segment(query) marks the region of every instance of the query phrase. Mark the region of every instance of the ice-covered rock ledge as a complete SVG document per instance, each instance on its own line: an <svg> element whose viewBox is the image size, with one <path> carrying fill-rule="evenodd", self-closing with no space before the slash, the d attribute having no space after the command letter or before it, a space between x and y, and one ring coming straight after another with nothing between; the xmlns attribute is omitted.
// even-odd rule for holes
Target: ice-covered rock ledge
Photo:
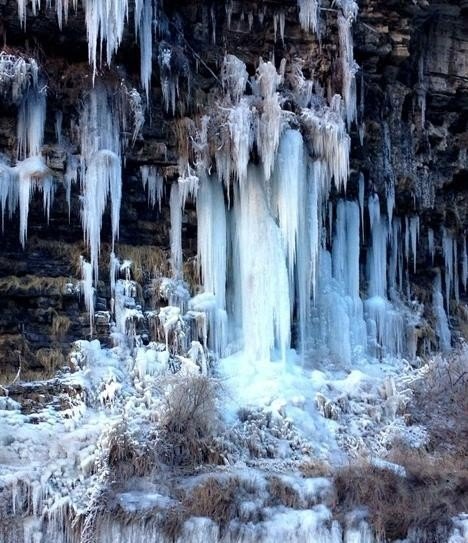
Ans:
<svg viewBox="0 0 468 543"><path fill-rule="evenodd" d="M22 405L10 397L8 388L2 389L0 428L2 444L0 451L0 536L5 543L160 542L259 542L292 541L366 543L381 541L388 526L379 524L385 516L364 500L370 495L381 496L382 502L409 498L416 503L429 484L435 497L428 505L435 508L438 499L452 500L446 512L454 517L461 512L463 470L454 463L447 469L443 460L436 466L414 466L415 455L393 459L390 453L397 437L412 452L429 443L432 428L410 423L411 404L434 378L434 367L455 374L466 365L466 350L450 366L441 359L416 371L408 365L362 365L350 372L296 369L296 373L279 371L271 364L271 382L264 373L261 387L254 374L240 371L229 375L218 366L216 378L202 375L200 362L180 359L176 372L164 345L153 343L131 352L124 346L103 350L97 340L78 342L72 357L73 370L47 382L24 387L30 396ZM467 518L438 517L431 508L432 536L425 524L413 525L407 519L392 533L403 533L406 542L435 541L463 542L468 534ZM444 491L440 494L437 471L443 479ZM219 390L232 402L220 402ZM9 389L20 398L17 384ZM447 496L447 479L453 491Z"/></svg>

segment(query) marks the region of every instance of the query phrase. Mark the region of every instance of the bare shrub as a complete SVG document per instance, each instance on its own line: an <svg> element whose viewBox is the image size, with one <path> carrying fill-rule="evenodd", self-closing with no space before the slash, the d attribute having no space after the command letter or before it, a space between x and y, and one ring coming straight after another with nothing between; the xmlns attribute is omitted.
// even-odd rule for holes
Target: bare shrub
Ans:
<svg viewBox="0 0 468 543"><path fill-rule="evenodd" d="M467 509L468 503L464 490L468 481L466 468L461 468L458 462L453 463L453 459L433 459L422 452L408 455L402 464L408 476L401 476L396 471L375 466L367 462L363 461L345 467L337 471L334 478L336 493L336 504L337 512L342 513L350 511L362 505L369 509L369 520L375 531L377 536L384 540L404 539L409 532L417 532L419 543L441 543L443 534L448 534L452 524L451 518Z"/></svg>
<svg viewBox="0 0 468 543"><path fill-rule="evenodd" d="M164 399L164 405L161 423L160 449L163 460L170 465L177 466L195 465L203 463L216 464L224 463L222 451L220 451L215 437L221 426L221 418L218 410L217 399L220 385L215 379L200 375L182 377L177 375L170 379Z"/></svg>
<svg viewBox="0 0 468 543"><path fill-rule="evenodd" d="M105 450L106 454L105 461L109 468L118 474L121 479L125 480L133 476L142 476L149 473L154 466L155 462L154 454L150 451L147 445L143 445L139 443L131 436L125 421L124 420L111 429L107 437Z"/></svg>
<svg viewBox="0 0 468 543"><path fill-rule="evenodd" d="M187 495L183 502L189 516L205 517L209 518L218 524L222 528L226 526L229 522L239 516L237 496L239 494L240 482L238 478L234 477L225 480L221 480L211 477L201 484L195 487L191 493Z"/></svg>
<svg viewBox="0 0 468 543"><path fill-rule="evenodd" d="M431 450L447 454L464 454L468 440L468 346L462 345L455 351L443 357L439 356L428 363L426 376L412 385L413 393L412 401L408 408L411 422L423 424L429 432L430 436L429 446Z"/></svg>
<svg viewBox="0 0 468 543"><path fill-rule="evenodd" d="M271 506L277 506L281 505L293 509L302 509L307 507L307 503L303 500L297 490L281 478L276 476L269 477L268 485L268 489L270 496L269 501Z"/></svg>

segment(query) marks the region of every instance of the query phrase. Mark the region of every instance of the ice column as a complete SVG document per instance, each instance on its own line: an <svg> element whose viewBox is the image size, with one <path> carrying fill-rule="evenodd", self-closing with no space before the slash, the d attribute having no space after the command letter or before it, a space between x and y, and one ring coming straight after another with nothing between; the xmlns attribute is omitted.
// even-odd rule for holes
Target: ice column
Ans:
<svg viewBox="0 0 468 543"><path fill-rule="evenodd" d="M256 365L270 361L272 352L276 351L281 360L285 360L290 338L290 297L287 267L281 232L269 209L263 186L265 181L262 171L250 165L247 182L241 185L235 204L235 214L238 260L240 267L240 277L239 294L234 304L241 308L243 337L246 357Z"/></svg>

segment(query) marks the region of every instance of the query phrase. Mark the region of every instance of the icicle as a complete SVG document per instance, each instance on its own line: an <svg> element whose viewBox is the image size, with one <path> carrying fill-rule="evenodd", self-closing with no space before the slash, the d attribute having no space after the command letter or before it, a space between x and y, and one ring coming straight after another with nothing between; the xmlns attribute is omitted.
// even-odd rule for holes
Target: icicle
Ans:
<svg viewBox="0 0 468 543"><path fill-rule="evenodd" d="M274 179L274 205L282 235L287 259L291 292L294 292L294 279L296 264L296 253L300 220L300 212L304 196L302 192L304 181L304 155L302 135L296 130L287 130L282 135L278 151Z"/></svg>
<svg viewBox="0 0 468 543"><path fill-rule="evenodd" d="M210 322L210 346L220 356L225 346L226 312L225 313L226 300L227 235L226 216L224 197L222 186L218 179L202 177L197 197L197 207L198 231L197 236L198 252L198 262L201 274L204 292L214 295L214 307L208 311Z"/></svg>
<svg viewBox="0 0 468 543"><path fill-rule="evenodd" d="M40 156L34 156L19 162L12 171L18 176L19 188L20 231L20 241L23 248L24 248L27 237L29 206L32 194L35 189L43 191L44 203L44 209L48 219L50 211L50 205L52 198L53 188L53 184L49 170Z"/></svg>
<svg viewBox="0 0 468 543"><path fill-rule="evenodd" d="M246 357L258 366L271 360L272 351L276 349L280 357L284 362L290 338L290 299L286 261L280 231L269 211L263 187L264 179L258 169L250 165L247 182L240 187L240 197L235 201L236 243L240 267L240 292L235 304L241 308L243 333Z"/></svg>
<svg viewBox="0 0 468 543"><path fill-rule="evenodd" d="M409 260L410 238L410 233L409 220L407 216L405 216L405 234L404 238L405 254L405 260L408 264Z"/></svg>
<svg viewBox="0 0 468 543"><path fill-rule="evenodd" d="M176 278L180 277L182 273L183 258L182 253L182 217L183 211L182 200L179 185L178 183L173 183L171 187L170 198L170 218L171 222L170 235L171 257L171 263L173 276Z"/></svg>
<svg viewBox="0 0 468 543"><path fill-rule="evenodd" d="M262 112L257 120L256 135L257 148L261 157L266 181L268 182L270 178L274 163L275 156L278 148L282 126L282 112L279 100L279 95L276 91L277 86L280 81L280 76L277 74L275 66L270 62L266 62L261 61L257 71L257 78L259 91L262 98Z"/></svg>
<svg viewBox="0 0 468 543"><path fill-rule="evenodd" d="M152 52L153 35L152 31L153 21L153 0L136 0L136 5L135 9L141 9L141 1L143 4L141 14L139 20L140 67L140 77L142 86L145 91L147 101L149 100L149 96L151 84L152 68ZM137 17L137 12L135 12L135 22Z"/></svg>
<svg viewBox="0 0 468 543"><path fill-rule="evenodd" d="M358 6L354 0L338 0L337 4L342 8L338 13L338 23L340 50L340 54L342 77L342 94L345 106L347 127L356 119L356 82L355 77L358 67L354 60L352 30L352 24L357 16L358 10Z"/></svg>
<svg viewBox="0 0 468 543"><path fill-rule="evenodd" d="M410 218L409 225L411 245L412 250L413 266L413 272L416 273L417 259L417 246L419 238L420 228L420 223L419 216L414 216Z"/></svg>
<svg viewBox="0 0 468 543"><path fill-rule="evenodd" d="M460 284L459 278L458 255L458 246L456 238L453 238L452 243L453 241L453 269L454 275L453 279L454 293L454 297L457 304L459 304L460 300L459 290Z"/></svg>
<svg viewBox="0 0 468 543"><path fill-rule="evenodd" d="M46 112L46 97L44 92L33 89L28 92L21 103L18 113L17 131L18 145L18 158L24 158L31 156L40 155L43 141Z"/></svg>
<svg viewBox="0 0 468 543"><path fill-rule="evenodd" d="M391 227L393 217L393 213L395 208L395 188L393 178L386 182L386 202L388 222L389 228Z"/></svg>
<svg viewBox="0 0 468 543"><path fill-rule="evenodd" d="M387 233L386 227L381 220L380 213L380 203L377 195L370 195L368 205L371 230L372 240L372 245L369 251L369 296L372 297L376 296L386 298L387 287L386 283L387 275L386 270L387 260L386 255Z"/></svg>
<svg viewBox="0 0 468 543"><path fill-rule="evenodd" d="M448 322L447 314L444 307L442 292L440 270L437 270L433 286L433 310L436 321L436 333L438 337L440 350L447 351L451 349L451 335Z"/></svg>
<svg viewBox="0 0 468 543"><path fill-rule="evenodd" d="M24 57L9 54L4 51L0 51L0 89L3 99L14 104L19 103L23 98L28 90L37 88L38 82L38 73L39 71L37 63L33 58L22 58Z"/></svg>
<svg viewBox="0 0 468 543"><path fill-rule="evenodd" d="M199 265L201 270L202 282L205 291L213 293L220 308L225 308L226 270L226 222L224 196L222 186L216 178L208 178L204 177L201 182L197 198L198 232L197 236Z"/></svg>
<svg viewBox="0 0 468 543"><path fill-rule="evenodd" d="M402 279L399 275L400 249L401 227L401 219L395 216L392 221L390 241L391 251L389 263L388 276L390 291L398 291L398 279Z"/></svg>
<svg viewBox="0 0 468 543"><path fill-rule="evenodd" d="M364 241L365 226L364 221L364 209L365 187L365 179L362 171L359 176L358 185L358 195L360 211L361 227L361 233L363 241Z"/></svg>
<svg viewBox="0 0 468 543"><path fill-rule="evenodd" d="M349 165L350 139L343 121L340 114L340 99L339 95L335 95L332 100L330 107L324 105L313 109L302 109L302 118L308 133L313 151L317 156L324 159L328 167L330 179L333 179L337 188L346 190L346 186L349 173Z"/></svg>
<svg viewBox="0 0 468 543"><path fill-rule="evenodd" d="M250 104L247 98L242 98L237 105L229 110L228 120L231 142L232 161L234 165L237 178L240 184L244 183L247 173L247 167L249 162L250 154L253 144L253 116L250 108Z"/></svg>
<svg viewBox="0 0 468 543"><path fill-rule="evenodd" d="M55 132L57 144L60 145L62 144L62 128L63 114L61 111L57 111L55 117Z"/></svg>
<svg viewBox="0 0 468 543"><path fill-rule="evenodd" d="M68 218L70 222L71 204L71 187L72 183L76 183L78 179L78 170L79 162L76 156L70 154L67 158L66 168L64 176L64 181L66 193L66 198L68 209Z"/></svg>
<svg viewBox="0 0 468 543"><path fill-rule="evenodd" d="M319 26L319 14L320 0L297 0L299 8L299 20L302 28L306 31L311 31L318 34Z"/></svg>
<svg viewBox="0 0 468 543"><path fill-rule="evenodd" d="M248 79L248 74L245 63L235 56L233 55L226 55L224 58L221 70L221 78L224 90L231 98L234 103L239 101L245 91Z"/></svg>
<svg viewBox="0 0 468 543"><path fill-rule="evenodd" d="M154 208L157 201L159 210L161 213L161 204L164 191L164 180L161 173L157 167L145 165L140 167L140 172L141 172L143 188L147 189L148 199L148 205Z"/></svg>
<svg viewBox="0 0 468 543"><path fill-rule="evenodd" d="M450 296L452 291L453 285L453 245L452 236L450 232L444 227L442 227L442 249L444 258L445 282L445 293L447 314L450 312Z"/></svg>
<svg viewBox="0 0 468 543"><path fill-rule="evenodd" d="M115 0L111 2L103 2L100 0L83 0L87 30L88 48L88 55L89 61L93 68L93 81L96 74L98 63L98 44L99 46L99 60L102 53L103 45L105 41L106 62L110 66L112 57L119 47L122 40L125 20L128 18L128 0Z"/></svg>
<svg viewBox="0 0 468 543"><path fill-rule="evenodd" d="M88 312L89 312L90 332L91 336L93 334L94 318L94 303L95 289L93 286L93 265L89 262L87 262L81 255L80 260L81 272L82 276L81 287L81 292L84 299L85 305Z"/></svg>
<svg viewBox="0 0 468 543"><path fill-rule="evenodd" d="M466 235L463 236L462 247L462 270L461 279L464 291L466 292L467 290L468 274L468 259L467 252Z"/></svg>
<svg viewBox="0 0 468 543"><path fill-rule="evenodd" d="M90 259L95 275L96 282L98 274L98 262L100 251L100 235L103 215L109 195L111 202L112 245L118 237L119 231L119 221L122 192L121 161L120 154L120 125L118 117L110 106L106 89L98 84L90 93L80 118L81 138L81 153L82 157L81 172L82 196L82 222L85 239L90 250Z"/></svg>
<svg viewBox="0 0 468 543"><path fill-rule="evenodd" d="M428 253L430 256L432 265L434 265L435 251L434 236L434 232L432 228L428 228Z"/></svg>

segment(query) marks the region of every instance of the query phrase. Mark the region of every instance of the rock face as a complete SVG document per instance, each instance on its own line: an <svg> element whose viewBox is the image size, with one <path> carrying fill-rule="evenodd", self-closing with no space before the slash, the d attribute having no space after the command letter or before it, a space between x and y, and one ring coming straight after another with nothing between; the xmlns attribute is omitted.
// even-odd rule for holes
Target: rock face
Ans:
<svg viewBox="0 0 468 543"><path fill-rule="evenodd" d="M467 226L468 118L468 6L465 1L409 1L361 0L358 21L354 24L355 58L361 69L357 74L359 122L352 130L351 178L348 193L358 195L358 172L362 172L380 195L395 195L395 215L420 217L421 241L417 249L417 272L411 275L415 293L423 303L431 298L432 263L425 244L429 227L435 233L436 265L443 266L441 225L461 240ZM0 297L3 305L0 320L0 369L7 381L21 366L23 375L51 373L64 362L71 341L89 335L89 320L79 292L79 256L86 253L81 226L79 185L72 184L70 211L66 202L65 155L80 153L77 123L80 101L93 85L82 10L72 13L60 32L54 10L43 8L35 16L28 5L26 28L21 28L16 0L0 0L0 25L6 50L37 57L48 91L44 154L55 177L57 188L48 225L39 198L33 198L30 209L28 241L24 250L18 241L19 216L5 217L0 260ZM324 1L321 16L324 31L320 41L300 28L295 1L280 2L228 1L224 3L195 0L189 3L174 0L164 7L167 18L160 20L161 42L152 55L159 56L167 38L178 55L181 67L179 110L185 100L187 107L174 116L164 111L160 75L155 67L149 95L150 110L141 136L126 150L118 248L121 259L141 257L141 292L138 296L143 306L148 305L152 295L146 269L150 254L169 257L169 194L164 195L161 208L149 206L141 183L140 166L156 165L169 182L177 178L178 147L177 120L185 116L196 118L220 86L219 71L225 51L234 53L245 62L250 75L254 74L259 57L285 59L287 64L302 58L304 70L325 86L331 82L339 87L336 17L335 8ZM121 80L138 87L139 58L132 29L129 23L112 67L99 70L117 89ZM0 104L0 152L8 159L16 154L16 109L6 102ZM101 238L103 242L101 280L98 285L97 311L109 310L110 296L107 267L111 237L109 209L104 216ZM196 254L196 214L189 204L183 223L184 254L189 259ZM106 320L97 330L98 338L109 342ZM57 134L57 112L60 112L61 132ZM195 273L187 266L187 278ZM284 21L284 40L280 31Z"/></svg>

